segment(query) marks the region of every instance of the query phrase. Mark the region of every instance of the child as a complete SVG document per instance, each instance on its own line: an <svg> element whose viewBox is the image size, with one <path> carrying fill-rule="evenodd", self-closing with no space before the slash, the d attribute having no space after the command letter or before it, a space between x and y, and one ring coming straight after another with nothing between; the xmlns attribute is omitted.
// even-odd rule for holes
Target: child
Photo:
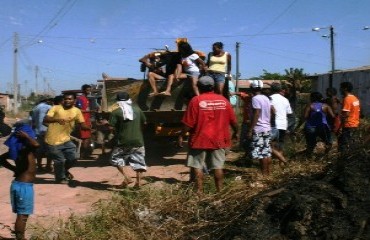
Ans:
<svg viewBox="0 0 370 240"><path fill-rule="evenodd" d="M14 172L15 179L13 181L10 188L12 209L17 216L14 228L16 239L25 239L25 230L28 216L33 213L34 201L34 196L33 183L36 173L36 169L35 152L39 145L35 138L35 134L30 126L23 123L15 124L14 134L13 132L4 144L9 147L9 151L0 156L0 165L2 165L6 168ZM11 159L15 161L15 165L9 163L7 159Z"/></svg>

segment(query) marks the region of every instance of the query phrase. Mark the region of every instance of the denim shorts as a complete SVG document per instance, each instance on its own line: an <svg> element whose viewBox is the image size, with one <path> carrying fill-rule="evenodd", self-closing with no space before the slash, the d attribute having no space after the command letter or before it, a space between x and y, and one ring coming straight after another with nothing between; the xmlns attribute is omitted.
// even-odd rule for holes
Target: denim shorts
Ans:
<svg viewBox="0 0 370 240"><path fill-rule="evenodd" d="M223 169L224 164L225 160L225 149L217 149L213 150L201 149L190 149L188 154L187 165L189 167L191 167L199 169L203 169L205 165L208 169Z"/></svg>
<svg viewBox="0 0 370 240"><path fill-rule="evenodd" d="M12 209L13 213L24 215L29 215L33 213L34 207L34 196L33 183L23 182L16 181L14 180L11 185L10 189L10 193Z"/></svg>
<svg viewBox="0 0 370 240"><path fill-rule="evenodd" d="M213 78L216 84L217 83L225 83L225 73L224 73L208 72L207 75Z"/></svg>
<svg viewBox="0 0 370 240"><path fill-rule="evenodd" d="M189 77L194 77L198 78L200 74L200 72L194 71L188 71L190 72L186 72L186 75Z"/></svg>

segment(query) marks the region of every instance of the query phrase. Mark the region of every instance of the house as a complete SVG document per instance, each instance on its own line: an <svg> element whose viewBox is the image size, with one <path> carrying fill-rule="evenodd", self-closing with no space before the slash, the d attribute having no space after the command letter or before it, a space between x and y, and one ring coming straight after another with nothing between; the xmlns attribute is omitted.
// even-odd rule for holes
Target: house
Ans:
<svg viewBox="0 0 370 240"><path fill-rule="evenodd" d="M363 66L357 68L335 71L333 77L333 87L338 90L338 95L340 98L339 87L341 82L345 82L347 81L353 83L353 92L360 100L362 114L366 116L370 116L370 66ZM311 77L312 81L312 87L314 91L320 92L325 95L326 90L329 86L329 81L330 73L323 74L319 74Z"/></svg>

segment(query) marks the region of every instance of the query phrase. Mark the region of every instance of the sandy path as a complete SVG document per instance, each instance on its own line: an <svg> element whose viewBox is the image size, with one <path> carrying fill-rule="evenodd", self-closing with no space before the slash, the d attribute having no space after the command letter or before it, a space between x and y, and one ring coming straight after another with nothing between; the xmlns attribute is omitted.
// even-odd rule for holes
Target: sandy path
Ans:
<svg viewBox="0 0 370 240"><path fill-rule="evenodd" d="M79 160L78 165L70 170L75 175L74 188L67 185L54 184L54 179L52 174L37 174L37 179L34 186L35 192L35 210L29 221L30 224L38 222L45 222L52 218L67 216L71 213L83 214L89 212L91 205L101 199L107 199L115 192L112 188L112 185L118 185L122 180L121 176L115 168L109 165L107 157L102 157L100 149L96 149L92 155L92 159L84 160ZM180 149L173 146L173 142L169 142L168 139L162 139L148 145L146 151L147 156L146 160L149 167L147 172L144 176L144 180L149 178L153 181L164 181L169 182L188 181L188 168L185 167L186 149ZM0 168L0 207L1 211L0 218L0 237L6 238L10 237L10 230L4 225L13 227L16 215L12 213L11 208L9 194L9 188L13 178L11 172L4 168ZM0 139L0 154L8 149L2 144L5 139ZM130 171L130 176L135 177L134 172Z"/></svg>

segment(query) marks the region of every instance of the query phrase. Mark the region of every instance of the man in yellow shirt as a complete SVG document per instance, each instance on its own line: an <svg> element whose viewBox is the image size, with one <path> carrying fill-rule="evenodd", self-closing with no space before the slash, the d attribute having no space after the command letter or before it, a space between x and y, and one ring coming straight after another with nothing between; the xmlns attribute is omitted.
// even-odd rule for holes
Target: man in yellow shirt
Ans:
<svg viewBox="0 0 370 240"><path fill-rule="evenodd" d="M45 141L47 145L48 152L47 153L48 157L54 161L54 171L56 183L62 183L67 184L74 176L68 171L75 163L77 159L76 156L76 145L71 140L70 134L73 131L76 124L81 124L81 129L87 130L91 129L90 126L86 125L81 110L74 106L76 98L75 94L71 93L66 93L63 95L64 101L62 105L55 105L50 109L45 117L43 123L49 125L45 137Z"/></svg>

